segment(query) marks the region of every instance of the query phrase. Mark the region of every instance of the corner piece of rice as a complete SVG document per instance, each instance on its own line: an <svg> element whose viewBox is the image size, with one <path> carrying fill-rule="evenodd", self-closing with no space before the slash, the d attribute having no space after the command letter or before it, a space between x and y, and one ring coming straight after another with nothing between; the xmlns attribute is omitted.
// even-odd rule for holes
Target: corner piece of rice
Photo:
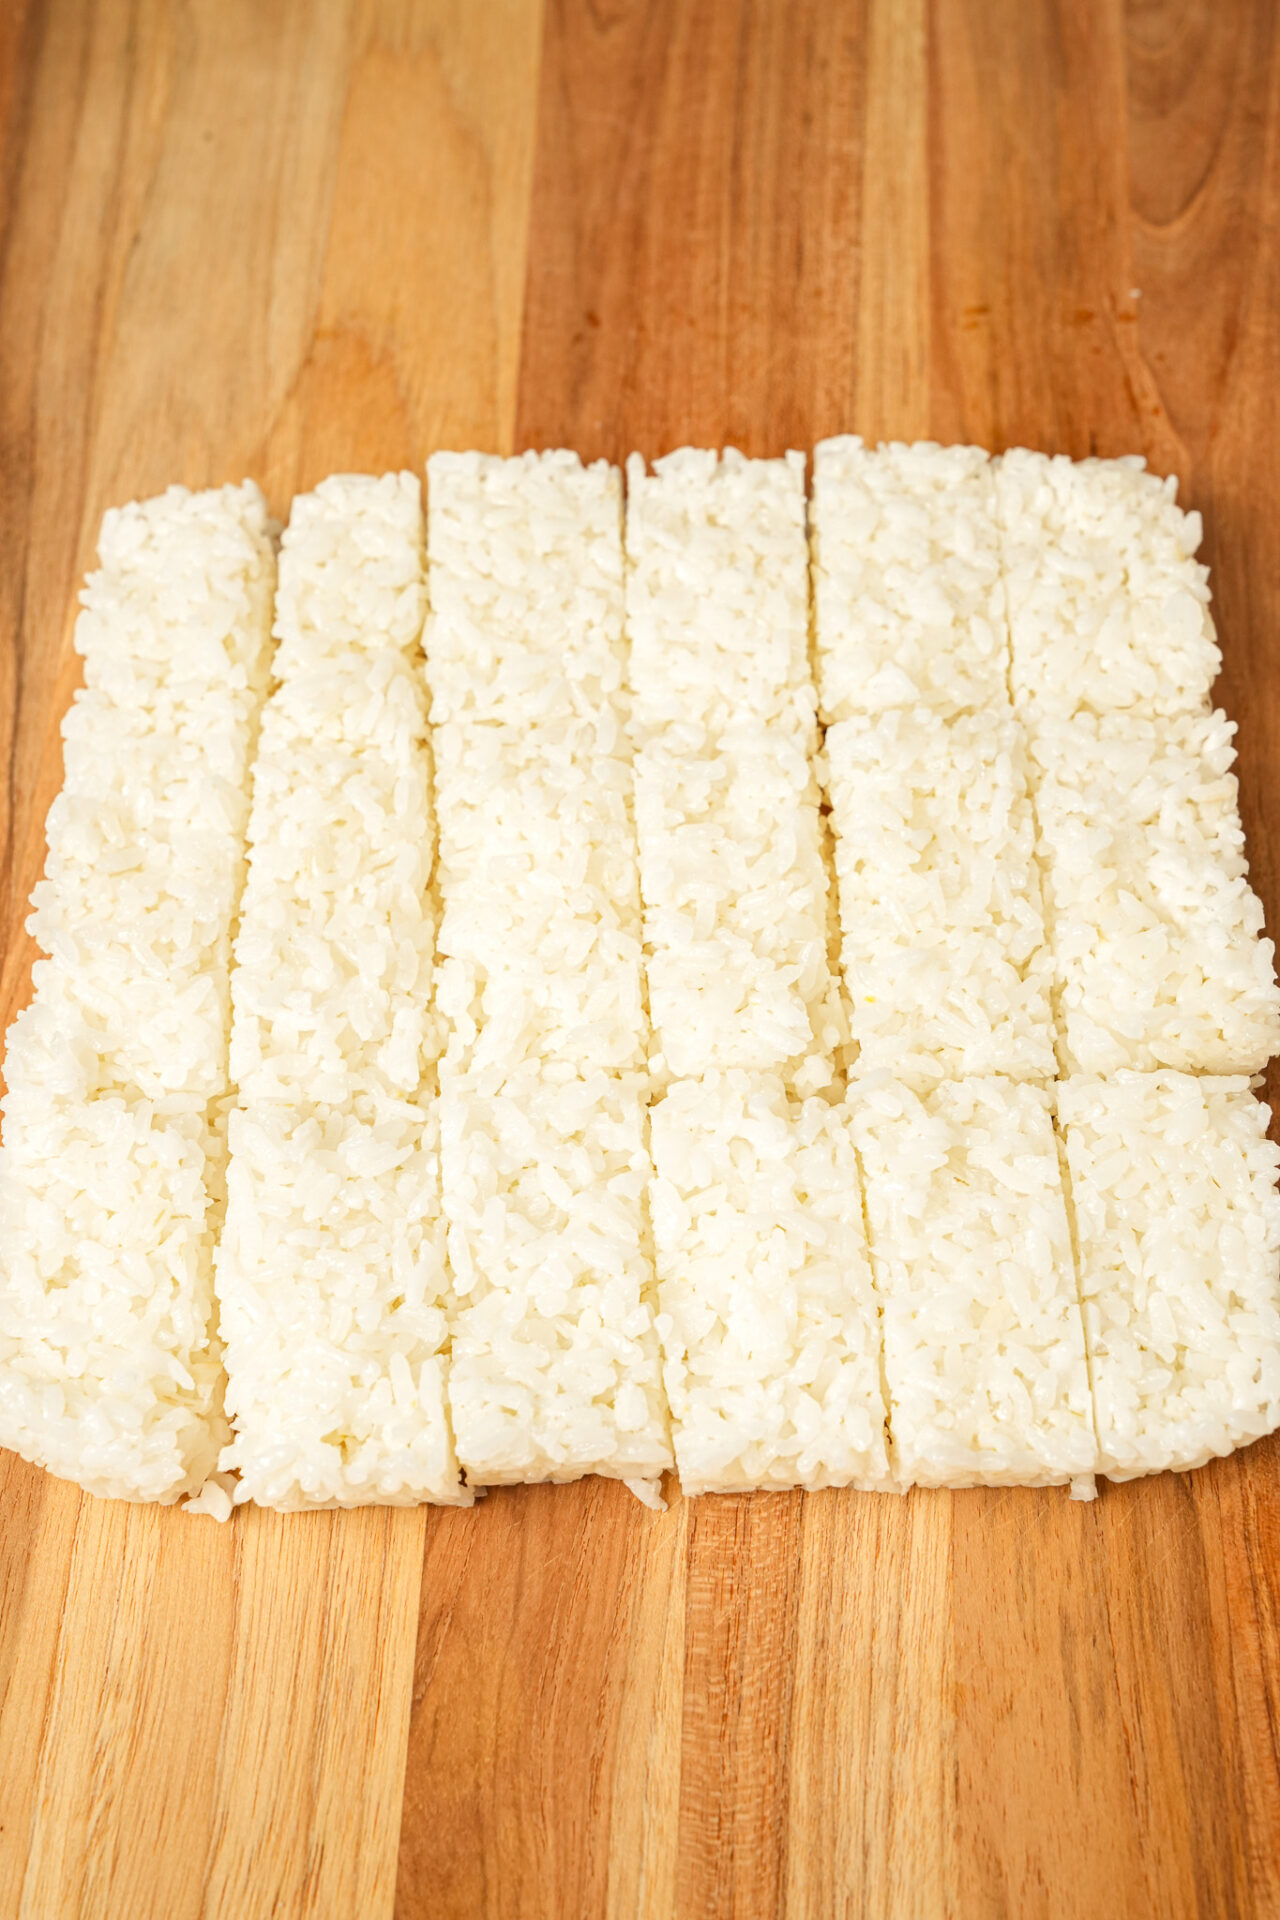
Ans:
<svg viewBox="0 0 1280 1920"><path fill-rule="evenodd" d="M1167 1469L1190 1469L1254 1440L1280 1426L1280 1202L1276 1182L1280 1151L1266 1136L1271 1112L1252 1094L1247 1078L1122 1071L1105 1080L1087 1076L1064 1080L1056 1090L1074 1213L1085 1326L1101 1451L1100 1470L1117 1481Z"/></svg>
<svg viewBox="0 0 1280 1920"><path fill-rule="evenodd" d="M1010 623L1013 702L1025 714L1129 711L1149 717L1202 711L1222 661L1209 608L1208 569L1194 558L1202 536L1201 515L1178 509L1176 480L1147 473L1140 457L1081 461L1015 448L992 463L1002 530L1002 557Z"/></svg>
<svg viewBox="0 0 1280 1920"><path fill-rule="evenodd" d="M931 1486L1065 1484L1092 1474L1098 1462L1090 1388L1067 1214L1048 1091L994 1077L950 1081L922 1096L881 1074L854 1083L848 1097L864 1186L871 1257L881 1309L894 1467L901 1483Z"/></svg>

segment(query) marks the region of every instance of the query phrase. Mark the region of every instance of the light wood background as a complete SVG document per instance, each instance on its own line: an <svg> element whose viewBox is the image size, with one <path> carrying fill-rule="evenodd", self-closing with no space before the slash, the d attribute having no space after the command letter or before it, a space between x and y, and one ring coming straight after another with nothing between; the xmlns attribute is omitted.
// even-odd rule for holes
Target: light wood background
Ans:
<svg viewBox="0 0 1280 1920"><path fill-rule="evenodd" d="M1268 0L545 0L7 0L0 8L0 701L6 757L0 1018L23 1002L31 953L21 925L59 772L57 724L74 682L69 618L103 507L178 479L198 485L256 473L278 508L330 469L418 465L433 447L563 444L614 457L696 441L769 454L837 430L1149 455L1205 513L1256 880L1277 926L1280 805L1280 11ZM1195 1475L1110 1490L1089 1509L1037 1492L713 1498L654 1517L614 1485L501 1491L473 1513L239 1514L230 1526L98 1502L0 1455L0 1916L37 1920L259 1920L259 1916L668 1920L1280 1916L1280 1447L1271 1442Z"/></svg>

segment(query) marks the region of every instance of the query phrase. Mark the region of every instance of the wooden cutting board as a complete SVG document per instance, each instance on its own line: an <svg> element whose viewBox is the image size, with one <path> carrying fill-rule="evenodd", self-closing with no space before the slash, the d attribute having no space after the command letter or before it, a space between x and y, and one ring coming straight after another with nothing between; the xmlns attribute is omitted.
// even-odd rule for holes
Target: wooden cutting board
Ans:
<svg viewBox="0 0 1280 1920"><path fill-rule="evenodd" d="M418 466L433 447L565 444L614 458L691 441L772 454L837 430L1146 455L1204 511L1256 882L1278 924L1280 620L1280 12L1263 0L750 0L12 0L0 10L0 564L8 789L0 1013L6 1023L29 989L25 902L43 859L43 816L60 780L57 725L75 680L68 628L102 508L165 485L259 476L278 510L329 470ZM0 1652L0 1913L30 1920L543 1917L1203 1917L1280 1915L1280 1447L1270 1442L1194 1475L1109 1490L1090 1508L1041 1492L712 1498L653 1516L612 1485L499 1492L477 1513L238 1514L231 1526L94 1501L4 1456Z"/></svg>

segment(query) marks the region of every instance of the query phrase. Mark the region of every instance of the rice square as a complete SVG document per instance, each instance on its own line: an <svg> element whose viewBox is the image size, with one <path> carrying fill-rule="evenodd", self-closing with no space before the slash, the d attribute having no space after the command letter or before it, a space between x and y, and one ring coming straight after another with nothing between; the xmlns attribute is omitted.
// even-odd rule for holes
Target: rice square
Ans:
<svg viewBox="0 0 1280 1920"><path fill-rule="evenodd" d="M881 1310L894 1470L901 1483L932 1486L1061 1484L1094 1472L1097 1454L1080 1306L1048 1090L995 1077L948 1081L922 1096L882 1074L854 1083L848 1097L864 1185L870 1251Z"/></svg>
<svg viewBox="0 0 1280 1920"><path fill-rule="evenodd" d="M1103 1471L1118 1481L1169 1468L1185 1470L1252 1441L1280 1425L1280 1202L1275 1185L1280 1151L1267 1137L1270 1110L1253 1096L1245 1077L1203 1077L1171 1071L1142 1074L1125 1070L1107 1079L1067 1079L1056 1090L1074 1212L1084 1314Z"/></svg>
<svg viewBox="0 0 1280 1920"><path fill-rule="evenodd" d="M1263 937L1263 908L1248 883L1232 744L1234 724L1219 711L1148 719L1133 713L1040 718L1030 732L1030 746L1056 976L1064 1069L1070 1073L1167 1068L1218 1073L1258 1071L1280 1047L1280 999L1275 982L1273 942Z"/></svg>
<svg viewBox="0 0 1280 1920"><path fill-rule="evenodd" d="M889 1070L911 1086L926 1087L942 1079L994 1073L1048 1081L1055 1073L1054 1033L1049 994L1052 966L1046 942L1021 728L1007 715L987 711L945 719L929 708L850 717L831 726L825 738L842 934L842 961L859 1073Z"/></svg>
<svg viewBox="0 0 1280 1920"><path fill-rule="evenodd" d="M819 1098L796 1101L777 1073L736 1070L677 1083L650 1111L654 1168L651 1205L659 1282L659 1326L679 1474L685 1494L759 1487L885 1486L887 1478L878 1314L865 1243L857 1169L846 1111Z"/></svg>
<svg viewBox="0 0 1280 1920"><path fill-rule="evenodd" d="M815 450L811 516L815 626L822 719L827 723L888 709L928 706L945 715L981 708L1005 712L1009 706L1007 629L995 495L989 456L979 447L892 443L871 449L854 435L820 441Z"/></svg>
<svg viewBox="0 0 1280 1920"><path fill-rule="evenodd" d="M1208 570L1194 557L1202 537L1201 515L1176 507L1176 481L1146 473L1141 457L1079 461L1015 448L994 462L1011 639L1012 689L1015 705L1028 714L1129 711L1148 717L1203 711L1221 661L1209 608Z"/></svg>

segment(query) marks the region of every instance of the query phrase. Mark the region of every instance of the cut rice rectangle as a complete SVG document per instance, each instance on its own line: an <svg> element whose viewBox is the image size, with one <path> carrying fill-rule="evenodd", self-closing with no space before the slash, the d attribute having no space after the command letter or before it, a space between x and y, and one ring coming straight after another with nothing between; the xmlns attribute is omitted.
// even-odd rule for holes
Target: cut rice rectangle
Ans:
<svg viewBox="0 0 1280 1920"><path fill-rule="evenodd" d="M677 1461L685 1494L762 1487L885 1486L888 1478L878 1316L865 1243L859 1180L846 1112L818 1098L790 1099L780 1074L733 1071L680 1082L651 1110L654 1180L651 1201L659 1284L659 1318Z"/></svg>
<svg viewBox="0 0 1280 1920"><path fill-rule="evenodd" d="M1266 1136L1270 1110L1253 1097L1246 1078L1121 1071L1107 1080L1068 1079L1056 1090L1073 1202L1084 1314L1104 1473L1121 1480L1169 1468L1188 1469L1273 1431L1280 1423L1280 1198L1275 1187L1280 1151Z"/></svg>
<svg viewBox="0 0 1280 1920"><path fill-rule="evenodd" d="M651 474L638 454L627 464L627 627L633 695L632 734L638 748L676 728L686 752L732 731L737 723L785 730L809 739L815 708L808 654L808 600L803 454L790 453L780 460L749 460L736 452L684 448L657 461Z"/></svg>
<svg viewBox="0 0 1280 1920"><path fill-rule="evenodd" d="M1064 1068L1073 1073L1168 1067L1213 1072L1258 1071L1280 1047L1280 999L1275 982L1273 942L1263 937L1263 907L1249 885L1233 767L1232 724L1219 712L1182 714L1154 720L1131 713L1040 718L1030 731L1031 758L1056 974Z"/></svg>
<svg viewBox="0 0 1280 1920"><path fill-rule="evenodd" d="M980 447L893 444L870 449L855 435L824 440L815 448L812 517L815 626L822 717L828 724L863 713L925 705L945 714L983 708L1005 712L1009 705L1007 632L995 495L989 456Z"/></svg>
<svg viewBox="0 0 1280 1920"><path fill-rule="evenodd" d="M1097 1456L1080 1308L1049 1093L1042 1087L995 1078L952 1080L921 1097L885 1075L855 1083L848 1096L864 1184L871 1257L880 1301L895 1472L903 1485L1061 1484L1093 1473Z"/></svg>
<svg viewBox="0 0 1280 1920"><path fill-rule="evenodd" d="M268 671L274 534L259 490L250 483L194 495L181 488L107 514L75 633L87 680L64 723L66 786L49 814L47 874L33 895L32 931L51 956L34 967L34 1000L11 1027L7 1048L0 1305L0 1442L103 1496L170 1502L203 1486L226 1436L218 1345L213 1328L213 1253L223 1192L231 931L243 873L248 768Z"/></svg>
<svg viewBox="0 0 1280 1920"><path fill-rule="evenodd" d="M733 1068L782 1068L797 1091L809 1094L830 1080L834 1053L848 1036L831 964L832 911L822 854L822 827L811 759L816 743L815 700L809 669L802 457L767 462L686 449L657 462L651 475L635 455L628 466L627 615L636 743L636 817L656 1079Z"/></svg>
<svg viewBox="0 0 1280 1920"><path fill-rule="evenodd" d="M825 736L842 935L842 960L859 1073L888 1069L908 1084L923 1088L945 1078L998 1073L1021 1079L1052 1079L1056 1067L1050 998L1051 958L1047 950L1021 728L1006 714L983 712L946 719L926 707L853 717L833 725Z"/></svg>
<svg viewBox="0 0 1280 1920"><path fill-rule="evenodd" d="M457 1298L449 1389L459 1457L472 1484L571 1479L592 1472L622 1479L649 1500L671 1455L653 1314L653 1275L645 1222L648 1019L645 1011L625 664L620 475L559 453L515 458L435 456L428 466L432 609L424 643L435 730L441 845L440 1005L452 1024L441 1072L443 1197Z"/></svg>
<svg viewBox="0 0 1280 1920"><path fill-rule="evenodd" d="M1194 557L1202 536L1201 516L1176 507L1176 480L1146 473L1141 457L1079 461L1015 448L994 462L1011 639L1013 699L1027 714L1128 711L1148 716L1203 711L1221 660L1209 611L1208 571Z"/></svg>
<svg viewBox="0 0 1280 1920"><path fill-rule="evenodd" d="M221 1462L241 1475L235 1498L282 1508L466 1500L449 1434L445 1395L449 1297L439 1200L431 991L434 923L429 758L418 646L424 603L420 489L413 475L335 476L295 502L281 547L276 688L264 712L249 831L249 864L233 978L232 1061L241 1107L232 1117L226 1222L216 1266L234 1437Z"/></svg>
<svg viewBox="0 0 1280 1920"><path fill-rule="evenodd" d="M649 1173L645 1120L646 1078L528 1062L505 1074L453 1075L446 1062L441 1093L443 1182L449 1221L448 1248L459 1302L453 1328L450 1401L459 1456L473 1484L570 1480L591 1472L625 1480L641 1498L656 1502L658 1477L672 1462L652 1305L652 1269L643 1204Z"/></svg>

